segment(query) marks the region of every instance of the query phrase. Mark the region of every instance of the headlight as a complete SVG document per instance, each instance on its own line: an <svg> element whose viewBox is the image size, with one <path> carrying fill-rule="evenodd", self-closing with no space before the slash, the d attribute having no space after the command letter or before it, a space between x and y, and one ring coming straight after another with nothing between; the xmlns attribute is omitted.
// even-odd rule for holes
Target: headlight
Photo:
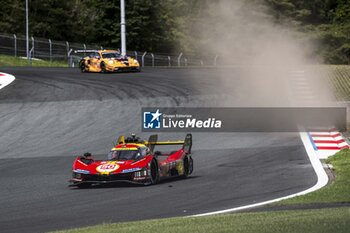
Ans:
<svg viewBox="0 0 350 233"><path fill-rule="evenodd" d="M87 170L79 169L75 169L77 170L73 170L73 175L72 173L73 178L80 179L82 179L84 176L84 174L89 174L91 173Z"/></svg>
<svg viewBox="0 0 350 233"><path fill-rule="evenodd" d="M139 178L143 178L147 176L147 169L144 168L143 170L135 172L134 174L134 178L137 178L135 179Z"/></svg>
<svg viewBox="0 0 350 233"><path fill-rule="evenodd" d="M108 63L112 65L113 64L113 60L109 60Z"/></svg>

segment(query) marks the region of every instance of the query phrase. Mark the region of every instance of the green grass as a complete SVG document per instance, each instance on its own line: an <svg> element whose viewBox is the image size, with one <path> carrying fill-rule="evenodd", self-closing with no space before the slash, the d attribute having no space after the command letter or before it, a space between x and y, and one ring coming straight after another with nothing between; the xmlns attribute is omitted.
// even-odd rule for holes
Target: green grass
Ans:
<svg viewBox="0 0 350 233"><path fill-rule="evenodd" d="M27 66L29 65L27 60L25 59L20 58L11 56L4 55L0 55L0 66L4 67L13 66ZM32 66L39 67L68 67L67 62L57 61L49 62L51 61L39 60L32 60Z"/></svg>
<svg viewBox="0 0 350 233"><path fill-rule="evenodd" d="M133 222L114 224L104 224L95 226L69 230L59 232L80 233L96 233L100 232L107 233L117 232L130 233L140 232L147 233L180 233L182 232L187 233L234 232L276 233L303 232L311 233L332 232L342 233L343 232L349 232L350 226L350 208L335 208L333 209L305 210L303 211L285 211L271 212L251 213L231 214L219 215L208 217L174 218Z"/></svg>
<svg viewBox="0 0 350 233"><path fill-rule="evenodd" d="M321 189L311 193L282 201L277 203L279 205L301 204L322 203L333 203L346 202L350 203L350 149L344 149L328 159L327 162L333 165L333 171L335 172L336 178L334 182L327 186Z"/></svg>
<svg viewBox="0 0 350 233"><path fill-rule="evenodd" d="M333 169L335 173L336 177L335 181L329 185L321 189L311 193L282 201L277 203L278 205L295 204L325 203L335 203L346 202L350 203L350 149L344 149L328 159L327 162L333 165Z"/></svg>
<svg viewBox="0 0 350 233"><path fill-rule="evenodd" d="M321 189L311 193L282 201L277 203L278 205L295 204L300 204L323 203L333 203L346 202L350 203L350 149L344 149L328 159L327 162L333 165L333 171L335 172L336 178L334 182L327 186Z"/></svg>
<svg viewBox="0 0 350 233"><path fill-rule="evenodd" d="M334 65L332 66L327 66L328 68L328 76L330 80L333 85L333 88L336 96L338 100L349 101L350 99L350 66L344 65Z"/></svg>
<svg viewBox="0 0 350 233"><path fill-rule="evenodd" d="M331 232L349 232L350 226L350 207L345 208L329 208L310 210L300 210L252 213L237 213L204 217L192 218L173 218L112 224L103 224L95 226L68 230L63 232L71 233L90 232L102 232L106 233L113 232L148 232L152 233L165 232L201 232L255 232L259 233L266 232L272 233L276 232L306 232L310 233ZM315 192L283 201L279 202L278 205L321 203L329 203L350 202L350 150L346 149L329 158L327 162L332 164L337 179L329 185Z"/></svg>

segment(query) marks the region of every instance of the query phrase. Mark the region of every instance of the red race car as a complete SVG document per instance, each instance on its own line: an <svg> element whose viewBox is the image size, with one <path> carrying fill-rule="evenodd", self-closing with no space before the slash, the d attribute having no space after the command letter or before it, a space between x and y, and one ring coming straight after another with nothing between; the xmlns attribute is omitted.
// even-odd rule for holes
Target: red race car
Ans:
<svg viewBox="0 0 350 233"><path fill-rule="evenodd" d="M125 139L125 136L120 136L117 142L108 155L107 160L94 160L89 152L79 157L73 162L73 177L70 181L70 186L87 187L97 184L102 184L116 182L127 182L148 185L155 184L164 179L174 177L180 177L187 178L193 171L193 160L191 156L192 138L192 134L187 134L184 141L165 141L161 142L157 141L158 135L151 135L148 141L144 141L134 135ZM155 146L183 145L181 149L168 153L158 151L154 151Z"/></svg>

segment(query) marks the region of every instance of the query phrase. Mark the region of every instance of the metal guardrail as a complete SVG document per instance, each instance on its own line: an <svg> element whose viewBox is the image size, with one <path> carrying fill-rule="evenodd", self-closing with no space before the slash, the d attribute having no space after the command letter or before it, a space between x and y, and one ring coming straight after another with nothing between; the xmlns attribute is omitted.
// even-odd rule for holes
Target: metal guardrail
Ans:
<svg viewBox="0 0 350 233"><path fill-rule="evenodd" d="M51 62L55 60L66 61L69 67L76 67L81 57L73 54L72 51L77 50L96 50L103 49L103 46L94 44L74 43L66 41L56 41L44 38L37 38L32 36L30 39L31 45L29 57L30 61L33 59L40 59L47 60ZM177 54L160 54L149 52L131 51L127 51L127 55L133 57L138 60L141 58L141 67L149 66L153 67L158 66L165 66L170 67L175 66L179 67L188 66L216 66L219 55L215 55L215 57L200 58L193 56L187 56L183 53ZM14 34L10 35L11 34L0 33L0 54L3 54L18 57L27 57L26 50L26 41L24 36ZM82 53L85 57L87 54Z"/></svg>

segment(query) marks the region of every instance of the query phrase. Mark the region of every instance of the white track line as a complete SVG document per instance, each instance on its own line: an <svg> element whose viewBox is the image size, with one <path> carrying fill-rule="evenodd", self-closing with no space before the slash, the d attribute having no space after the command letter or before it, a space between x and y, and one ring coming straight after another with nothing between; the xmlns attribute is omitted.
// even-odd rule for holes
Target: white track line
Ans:
<svg viewBox="0 0 350 233"><path fill-rule="evenodd" d="M293 194L283 197L263 202L253 204L239 207L233 208L217 211L194 215L188 217L197 217L213 215L226 213L245 209L261 206L275 202L306 194L317 190L325 186L328 182L328 177L323 167L314 150L309 138L308 134L304 132L300 132L300 136L306 150L311 163L317 175L318 179L317 183L312 187L306 190Z"/></svg>
<svg viewBox="0 0 350 233"><path fill-rule="evenodd" d="M16 78L12 75L5 73L1 73L0 71L0 89L1 89L13 82L15 79Z"/></svg>

